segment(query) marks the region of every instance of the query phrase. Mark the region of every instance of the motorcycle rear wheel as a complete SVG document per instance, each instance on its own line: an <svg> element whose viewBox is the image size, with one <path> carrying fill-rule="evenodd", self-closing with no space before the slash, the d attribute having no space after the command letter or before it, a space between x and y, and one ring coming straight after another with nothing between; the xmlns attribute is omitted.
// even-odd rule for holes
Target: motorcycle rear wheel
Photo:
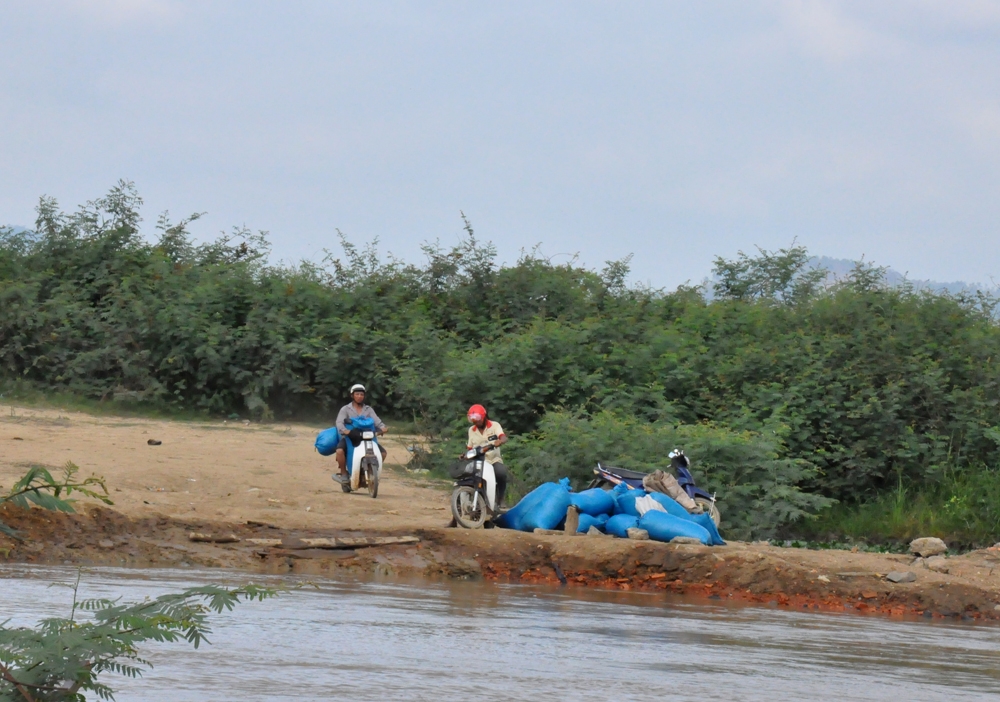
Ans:
<svg viewBox="0 0 1000 702"><path fill-rule="evenodd" d="M709 514L717 528L721 521L721 514L715 502L707 498L698 496L693 498L695 503L701 505L704 511Z"/></svg>
<svg viewBox="0 0 1000 702"><path fill-rule="evenodd" d="M485 502L480 495L476 501L477 491L469 486L459 486L453 491L451 499L451 510L456 523L459 527L470 529L478 529L483 527L487 520L488 516ZM477 504L473 509L474 499Z"/></svg>

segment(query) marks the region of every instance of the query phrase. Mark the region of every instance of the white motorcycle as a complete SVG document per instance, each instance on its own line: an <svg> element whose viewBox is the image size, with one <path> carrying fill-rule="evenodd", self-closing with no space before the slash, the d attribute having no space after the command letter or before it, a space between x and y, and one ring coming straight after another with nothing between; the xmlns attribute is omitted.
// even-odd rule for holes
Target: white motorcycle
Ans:
<svg viewBox="0 0 1000 702"><path fill-rule="evenodd" d="M351 423L353 435L360 434L358 443L356 447L350 437L347 441L347 464L351 481L342 483L343 492L349 492L366 487L372 498L376 498L378 493L379 479L382 466L382 455L377 442L374 424L370 419L355 418Z"/></svg>
<svg viewBox="0 0 1000 702"><path fill-rule="evenodd" d="M480 446L467 450L463 455L463 460L449 471L455 481L451 501L451 508L456 524L461 527L471 529L481 528L490 520L501 516L496 501L496 477L493 464L484 456L493 446Z"/></svg>

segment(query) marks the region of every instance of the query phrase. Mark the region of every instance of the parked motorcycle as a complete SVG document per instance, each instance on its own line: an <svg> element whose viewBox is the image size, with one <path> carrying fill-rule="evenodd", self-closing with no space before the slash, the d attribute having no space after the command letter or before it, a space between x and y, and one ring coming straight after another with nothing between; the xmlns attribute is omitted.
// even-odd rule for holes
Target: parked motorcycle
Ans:
<svg viewBox="0 0 1000 702"><path fill-rule="evenodd" d="M674 449L669 455L679 485L703 511L708 513L718 527L721 520L721 514L716 503L716 496L698 487L690 470L690 461L681 449ZM648 473L608 466L602 466L599 462L594 471L595 477L588 487L600 487L608 490L620 483L624 483L634 489L643 489L643 480Z"/></svg>
<svg viewBox="0 0 1000 702"><path fill-rule="evenodd" d="M382 455L377 443L374 421L369 418L358 417L344 422L350 429L346 444L346 461L349 472L350 479L341 483L343 491L347 493L363 488L367 489L372 498L376 498L378 493L379 479L382 466Z"/></svg>
<svg viewBox="0 0 1000 702"><path fill-rule="evenodd" d="M500 516L500 511L496 502L496 478L493 465L486 457L486 453L494 447L485 445L469 449L463 454L462 460L450 469L450 474L455 480L451 501L451 508L456 524L461 527L471 529L481 528L488 522Z"/></svg>

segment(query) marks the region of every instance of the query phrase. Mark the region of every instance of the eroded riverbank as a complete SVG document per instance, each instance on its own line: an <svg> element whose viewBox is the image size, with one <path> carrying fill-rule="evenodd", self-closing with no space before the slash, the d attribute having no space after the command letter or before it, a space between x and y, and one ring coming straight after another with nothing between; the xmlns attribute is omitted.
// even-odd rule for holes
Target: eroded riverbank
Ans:
<svg viewBox="0 0 1000 702"><path fill-rule="evenodd" d="M762 543L735 543L722 547L666 544L588 536L539 535L501 530L470 531L442 528L367 530L285 528L257 521L239 523L181 519L162 515L134 518L107 508L92 507L77 515L7 506L2 509L2 520L19 531L22 541L0 536L0 562L90 566L231 568L253 573L338 576L363 574L530 583L634 591L665 591L717 600L758 603L780 608L839 611L976 620L1000 620L1000 550L988 549L948 558L949 573L938 573L912 565L910 556L781 548ZM416 543L356 548L309 548L301 538L360 536L413 535L421 540ZM191 532L238 538L232 543L192 542ZM884 576L893 571L910 571L916 574L916 582L891 583Z"/></svg>

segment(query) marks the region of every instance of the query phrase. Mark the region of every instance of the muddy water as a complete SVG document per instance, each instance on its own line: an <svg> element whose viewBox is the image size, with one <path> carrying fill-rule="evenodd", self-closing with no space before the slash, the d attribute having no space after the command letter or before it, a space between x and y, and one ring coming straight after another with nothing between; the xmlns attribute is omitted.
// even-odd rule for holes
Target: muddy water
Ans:
<svg viewBox="0 0 1000 702"><path fill-rule="evenodd" d="M435 700L460 699L575 700L650 699L697 700L986 700L1000 694L1000 627L894 620L851 614L835 615L762 608L712 606L659 594L643 595L472 583L438 583L389 581L317 582L318 588L302 590L214 617L213 645L196 652L177 644L144 648L157 667L140 680L115 679L119 701L256 700ZM44 584L73 580L74 569L10 567L0 569L0 617L23 623L66 613L70 592ZM84 574L83 596L140 598L208 582L237 584L245 576L210 572L97 569Z"/></svg>

